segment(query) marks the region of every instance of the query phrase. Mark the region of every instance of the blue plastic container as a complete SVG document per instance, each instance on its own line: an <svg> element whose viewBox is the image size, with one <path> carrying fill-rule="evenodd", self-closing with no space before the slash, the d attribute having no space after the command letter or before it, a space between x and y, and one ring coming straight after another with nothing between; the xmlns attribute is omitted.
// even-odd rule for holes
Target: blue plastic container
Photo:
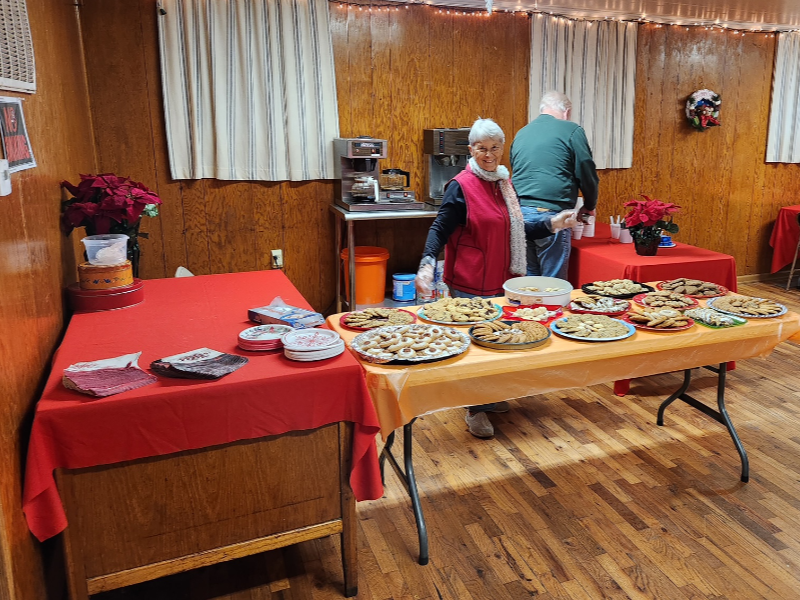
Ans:
<svg viewBox="0 0 800 600"><path fill-rule="evenodd" d="M402 302L415 300L415 288L414 283L415 275L408 273L398 273L393 275L393 300Z"/></svg>

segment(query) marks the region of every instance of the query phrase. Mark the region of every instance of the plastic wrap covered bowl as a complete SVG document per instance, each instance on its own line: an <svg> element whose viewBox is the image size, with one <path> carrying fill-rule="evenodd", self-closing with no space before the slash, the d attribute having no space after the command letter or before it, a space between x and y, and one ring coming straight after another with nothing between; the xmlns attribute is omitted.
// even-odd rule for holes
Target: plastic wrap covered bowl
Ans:
<svg viewBox="0 0 800 600"><path fill-rule="evenodd" d="M503 286L506 298L509 304L520 305L527 305L538 304L566 306L570 301L573 286L567 281L559 278L538 276L524 276L507 280Z"/></svg>

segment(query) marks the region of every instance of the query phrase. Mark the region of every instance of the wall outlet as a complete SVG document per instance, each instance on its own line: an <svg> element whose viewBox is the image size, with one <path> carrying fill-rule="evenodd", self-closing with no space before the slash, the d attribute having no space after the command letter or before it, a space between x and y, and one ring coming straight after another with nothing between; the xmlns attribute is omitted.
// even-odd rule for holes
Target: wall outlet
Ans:
<svg viewBox="0 0 800 600"><path fill-rule="evenodd" d="M284 264L283 259L283 254L282 250L278 249L271 250L272 260L272 269L279 269L283 268Z"/></svg>

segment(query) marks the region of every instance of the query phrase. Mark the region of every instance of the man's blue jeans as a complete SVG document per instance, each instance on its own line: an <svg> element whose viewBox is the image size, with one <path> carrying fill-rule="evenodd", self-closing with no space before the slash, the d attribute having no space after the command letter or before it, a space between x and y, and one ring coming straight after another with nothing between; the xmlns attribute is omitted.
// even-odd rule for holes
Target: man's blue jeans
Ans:
<svg viewBox="0 0 800 600"><path fill-rule="evenodd" d="M559 211L541 211L535 207L521 206L522 215L526 225L527 247L527 275L537 275L551 277L555 277L566 280L571 246L571 229L565 229L545 238L533 239L531 232L533 224L547 220L556 215Z"/></svg>

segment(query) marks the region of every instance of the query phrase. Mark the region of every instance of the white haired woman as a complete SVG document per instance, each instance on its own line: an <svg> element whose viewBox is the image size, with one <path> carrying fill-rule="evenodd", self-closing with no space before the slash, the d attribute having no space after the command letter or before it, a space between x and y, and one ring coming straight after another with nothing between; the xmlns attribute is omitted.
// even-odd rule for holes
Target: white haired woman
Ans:
<svg viewBox="0 0 800 600"><path fill-rule="evenodd" d="M415 284L420 293L430 293L433 285L435 262L441 250L445 248L444 279L454 297L477 297L491 298L503 295L503 284L508 278L526 274L526 231L518 199L511 182L508 169L499 164L504 150L505 136L501 128L491 119L477 119L472 127L469 136L470 157L467 167L447 184L439 212L429 231ZM486 412L507 412L509 404L501 402L469 407L466 418L470 433L481 438L491 437L495 432ZM535 238L551 236L553 232L576 224L574 211L565 211L528 228L527 234Z"/></svg>

